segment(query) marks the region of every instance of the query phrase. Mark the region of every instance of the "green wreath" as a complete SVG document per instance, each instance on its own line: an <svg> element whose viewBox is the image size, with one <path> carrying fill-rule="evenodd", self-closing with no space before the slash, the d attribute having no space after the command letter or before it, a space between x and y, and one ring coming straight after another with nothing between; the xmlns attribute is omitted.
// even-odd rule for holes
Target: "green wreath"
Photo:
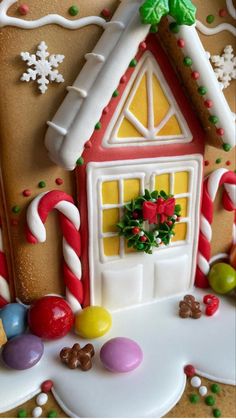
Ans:
<svg viewBox="0 0 236 419"><path fill-rule="evenodd" d="M134 199L129 203L124 206L124 214L117 226L119 230L119 235L126 238L128 248L133 248L136 250L151 254L154 247L158 247L162 244L167 246L170 242L171 238L175 235L174 230L175 224L180 218L181 206L176 204L175 198L171 195L167 195L164 190L150 192L149 190L145 190L145 194ZM145 221L151 226L148 231L145 228Z"/></svg>

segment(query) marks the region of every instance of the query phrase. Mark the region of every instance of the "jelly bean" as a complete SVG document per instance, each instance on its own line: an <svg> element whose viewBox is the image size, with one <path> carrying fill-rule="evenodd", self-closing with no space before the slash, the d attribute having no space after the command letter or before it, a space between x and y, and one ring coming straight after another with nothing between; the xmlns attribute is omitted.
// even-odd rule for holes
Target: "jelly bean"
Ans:
<svg viewBox="0 0 236 419"><path fill-rule="evenodd" d="M79 335L84 338L90 339L97 338L103 335L108 332L111 327L112 323L112 319L110 314L105 308L97 306L90 306L80 311L76 314L75 323L75 332Z"/></svg>

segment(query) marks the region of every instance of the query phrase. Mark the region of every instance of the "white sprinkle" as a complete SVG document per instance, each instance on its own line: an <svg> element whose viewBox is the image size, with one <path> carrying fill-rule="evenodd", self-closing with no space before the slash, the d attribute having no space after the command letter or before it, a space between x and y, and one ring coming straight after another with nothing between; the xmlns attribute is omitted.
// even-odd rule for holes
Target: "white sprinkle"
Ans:
<svg viewBox="0 0 236 419"><path fill-rule="evenodd" d="M156 240L157 244L159 244L163 241L159 238Z"/></svg>
<svg viewBox="0 0 236 419"><path fill-rule="evenodd" d="M192 387L197 388L201 386L201 381L200 377L196 376L192 377L192 378L190 382Z"/></svg>
<svg viewBox="0 0 236 419"><path fill-rule="evenodd" d="M42 408L38 406L39 407L34 408L32 412L32 416L33 418L37 418L41 416L42 414Z"/></svg>
<svg viewBox="0 0 236 419"><path fill-rule="evenodd" d="M139 235L140 237L144 236L145 233L142 231L140 231Z"/></svg>
<svg viewBox="0 0 236 419"><path fill-rule="evenodd" d="M208 390L206 386L200 386L199 390L199 394L203 397L207 394Z"/></svg>
<svg viewBox="0 0 236 419"><path fill-rule="evenodd" d="M36 401L36 402L38 406L42 406L46 404L48 400L48 395L45 393L41 393L37 396Z"/></svg>

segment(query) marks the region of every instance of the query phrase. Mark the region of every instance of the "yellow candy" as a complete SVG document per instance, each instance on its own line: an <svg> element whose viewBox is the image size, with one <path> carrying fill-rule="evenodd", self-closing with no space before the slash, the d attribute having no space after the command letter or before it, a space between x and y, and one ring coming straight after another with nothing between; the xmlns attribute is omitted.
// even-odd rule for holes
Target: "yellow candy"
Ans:
<svg viewBox="0 0 236 419"><path fill-rule="evenodd" d="M7 338L4 330L3 324L1 318L0 321L0 348L7 342Z"/></svg>
<svg viewBox="0 0 236 419"><path fill-rule="evenodd" d="M91 339L100 337L107 333L111 327L112 323L112 319L110 314L105 308L98 306L90 306L80 311L76 314L75 323L75 332L82 337L87 339Z"/></svg>

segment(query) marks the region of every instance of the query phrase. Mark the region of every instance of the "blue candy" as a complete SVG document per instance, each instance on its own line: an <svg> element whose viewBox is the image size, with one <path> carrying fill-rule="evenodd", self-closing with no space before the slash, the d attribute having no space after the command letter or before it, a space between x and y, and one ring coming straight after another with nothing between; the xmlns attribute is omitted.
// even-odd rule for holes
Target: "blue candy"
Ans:
<svg viewBox="0 0 236 419"><path fill-rule="evenodd" d="M11 303L3 307L0 311L0 318L2 321L5 332L8 339L24 333L27 327L27 308L20 304L16 303Z"/></svg>

